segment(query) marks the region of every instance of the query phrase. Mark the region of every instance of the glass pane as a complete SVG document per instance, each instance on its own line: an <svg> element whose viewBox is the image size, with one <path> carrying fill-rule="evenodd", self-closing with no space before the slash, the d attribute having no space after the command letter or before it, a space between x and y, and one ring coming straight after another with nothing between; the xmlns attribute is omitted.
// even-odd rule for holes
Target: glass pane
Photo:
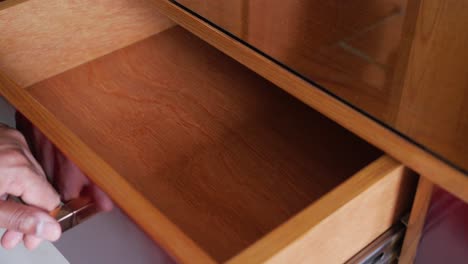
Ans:
<svg viewBox="0 0 468 264"><path fill-rule="evenodd" d="M466 142L468 131L468 47L468 15L468 1L352 0L348 1L294 0L206 0L202 1L178 0L176 3L197 14L269 58L346 102L445 161L464 172L468 171L468 148Z"/></svg>

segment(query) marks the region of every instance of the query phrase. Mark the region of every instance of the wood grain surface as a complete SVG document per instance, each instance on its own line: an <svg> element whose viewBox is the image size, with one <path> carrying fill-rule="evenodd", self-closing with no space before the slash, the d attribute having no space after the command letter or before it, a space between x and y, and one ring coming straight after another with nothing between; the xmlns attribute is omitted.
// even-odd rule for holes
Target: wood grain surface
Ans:
<svg viewBox="0 0 468 264"><path fill-rule="evenodd" d="M323 114L403 163L412 169L453 194L468 203L468 179L464 173L456 169L442 160L366 116L309 83L241 43L235 40L174 4L163 0L152 0L162 13L166 15L178 24L182 26L217 48L283 89Z"/></svg>
<svg viewBox="0 0 468 264"><path fill-rule="evenodd" d="M0 11L4 9L6 9L23 2L27 1L29 0L4 0L0 1Z"/></svg>
<svg viewBox="0 0 468 264"><path fill-rule="evenodd" d="M110 195L113 200L154 240L171 253L176 260L182 263L214 263L216 262L201 249L164 215L147 200L142 194L137 191L113 168L100 157L75 134L61 122L55 116L36 100L24 89L12 81L0 71L0 93L40 129L55 144L60 147L64 154L71 158L79 168L83 170L103 190Z"/></svg>
<svg viewBox="0 0 468 264"><path fill-rule="evenodd" d="M312 0L299 0L283 1L279 0L235 1L244 8L234 9L224 2L210 0L204 1L176 0L180 3L309 79L323 86L329 91L411 138L459 167L468 171L468 146L461 144L468 133L468 69L466 65L468 36L465 32L468 21L468 2L461 1L455 4L433 0L408 1L404 0L368 0L331 2ZM233 22L240 20L248 30L248 34L241 35ZM239 14L238 9L245 10L246 15ZM397 60L407 60L403 64Z"/></svg>
<svg viewBox="0 0 468 264"><path fill-rule="evenodd" d="M169 19L157 12L157 8L149 0L111 0L91 1L51 0L47 1L35 0L30 0L2 10L0 5L0 69L21 86L26 86L47 78L83 63L148 37L164 30L173 25ZM6 4L17 1L5 1Z"/></svg>
<svg viewBox="0 0 468 264"><path fill-rule="evenodd" d="M176 2L180 3L216 24L222 27L234 35L239 36L243 38L249 36L249 23L250 7L251 1L247 0L214 1L184 0L182 1L176 0Z"/></svg>
<svg viewBox="0 0 468 264"><path fill-rule="evenodd" d="M433 0L420 0L418 15L415 31L415 35L410 53L406 74L402 89L402 95L395 126L400 131L415 139L429 149L433 150L454 164L468 171L468 147L467 143L468 127L468 69L467 65L468 57L468 36L467 32L468 18L468 1L449 2Z"/></svg>
<svg viewBox="0 0 468 264"><path fill-rule="evenodd" d="M203 1L185 0L176 0L179 3L302 75L325 87L335 94L356 105L380 119L387 120L395 112L398 105L391 101L392 83L397 54L401 52L400 43L403 36L402 25L405 18L407 0L372 0L338 1L334 2L317 0L266 0L246 1L242 0L228 1L207 0Z"/></svg>
<svg viewBox="0 0 468 264"><path fill-rule="evenodd" d="M380 153L375 149L241 65L181 28L177 27L34 85L27 89L29 93L148 200L217 261L224 261L238 253L378 157ZM99 179L100 185L113 183L105 180L106 175L97 175L89 171L91 179ZM132 197L122 197L103 186L119 204ZM147 217L144 211L131 215L136 220ZM148 229L165 227L156 222ZM174 241L173 237L164 237L168 241Z"/></svg>
<svg viewBox="0 0 468 264"><path fill-rule="evenodd" d="M401 254L399 259L399 263L404 264L413 264L417 253L419 243L423 230L424 226L426 222L426 215L430 204L434 186L431 182L424 178L420 177L416 193L411 211L405 236Z"/></svg>
<svg viewBox="0 0 468 264"><path fill-rule="evenodd" d="M359 172L340 186L324 196L277 229L228 262L232 264L259 263L338 263L343 263L361 250L397 222L403 213L410 208L415 188L416 177L400 163L387 156L383 156Z"/></svg>

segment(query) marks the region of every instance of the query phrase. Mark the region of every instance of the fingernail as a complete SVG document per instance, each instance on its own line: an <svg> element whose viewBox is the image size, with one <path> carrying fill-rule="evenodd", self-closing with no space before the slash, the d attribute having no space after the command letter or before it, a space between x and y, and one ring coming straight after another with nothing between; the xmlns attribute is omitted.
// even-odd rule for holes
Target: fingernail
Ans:
<svg viewBox="0 0 468 264"><path fill-rule="evenodd" d="M40 237L41 238L46 239L50 241L55 241L60 237L61 231L60 226L56 223L52 222L40 221L37 226L36 231L36 236Z"/></svg>

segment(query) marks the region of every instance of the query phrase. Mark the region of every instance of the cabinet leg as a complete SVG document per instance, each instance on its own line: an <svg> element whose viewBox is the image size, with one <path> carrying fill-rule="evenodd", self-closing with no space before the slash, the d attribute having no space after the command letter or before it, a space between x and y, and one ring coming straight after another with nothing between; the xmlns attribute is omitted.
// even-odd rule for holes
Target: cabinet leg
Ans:
<svg viewBox="0 0 468 264"><path fill-rule="evenodd" d="M431 199L434 184L422 176L420 176L416 193L409 219L407 229L405 236L399 261L400 264L409 264L414 262L419 243L423 229L426 217L426 215Z"/></svg>

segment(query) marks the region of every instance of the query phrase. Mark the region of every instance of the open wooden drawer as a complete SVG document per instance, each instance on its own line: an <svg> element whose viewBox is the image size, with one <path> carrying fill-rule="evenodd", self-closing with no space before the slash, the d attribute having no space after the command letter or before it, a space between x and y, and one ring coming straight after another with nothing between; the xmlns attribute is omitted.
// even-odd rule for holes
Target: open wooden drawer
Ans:
<svg viewBox="0 0 468 264"><path fill-rule="evenodd" d="M271 260L280 263L343 263L386 230L409 208L413 193L413 178L403 166L249 70L181 28L176 26L146 39L22 89L5 76L0 76L0 92L35 124L74 161L150 236L157 241L177 260L185 263L208 262L255 263Z"/></svg>

